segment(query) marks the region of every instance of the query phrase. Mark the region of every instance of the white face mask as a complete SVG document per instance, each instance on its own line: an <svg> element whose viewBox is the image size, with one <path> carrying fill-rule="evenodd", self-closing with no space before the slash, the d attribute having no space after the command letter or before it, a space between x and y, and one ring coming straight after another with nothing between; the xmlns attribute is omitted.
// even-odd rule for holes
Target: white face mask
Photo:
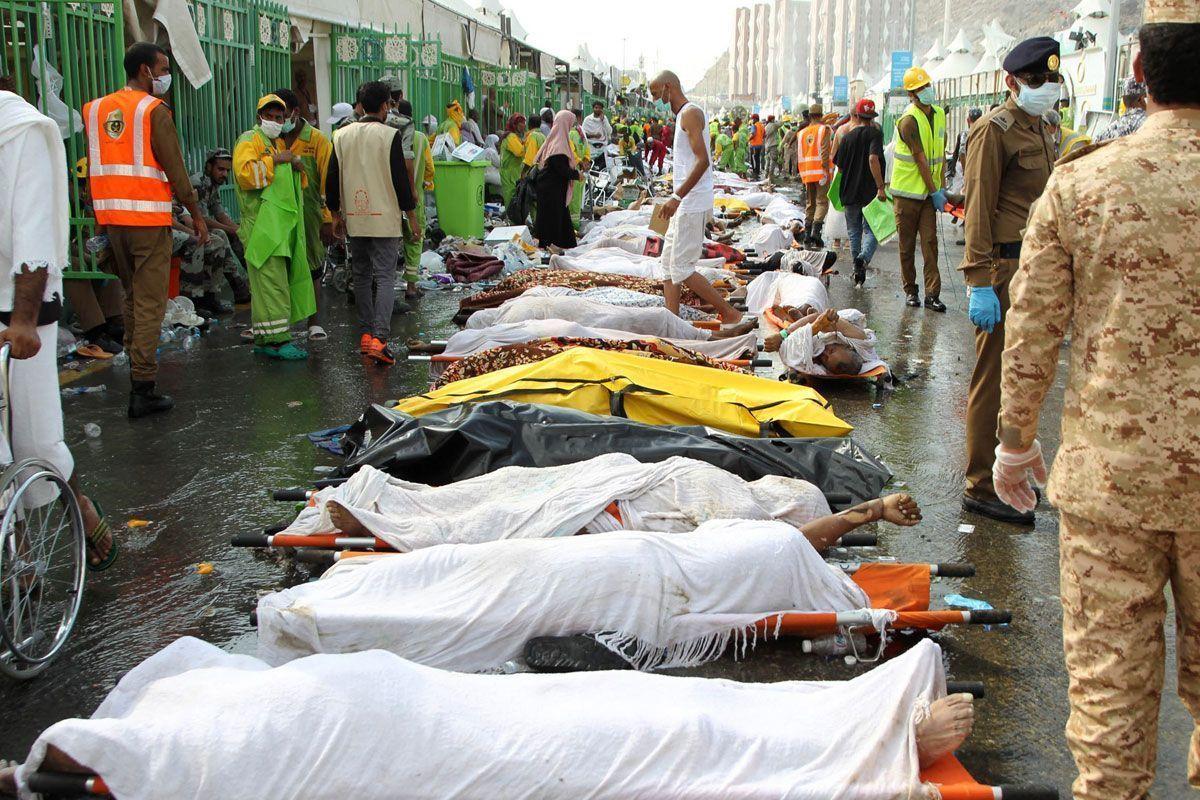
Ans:
<svg viewBox="0 0 1200 800"><path fill-rule="evenodd" d="M168 73L162 76L152 78L152 95L159 97L164 95L169 91L172 80L172 75Z"/></svg>
<svg viewBox="0 0 1200 800"><path fill-rule="evenodd" d="M284 122L281 127L281 131L284 133L289 133L293 131L296 126L296 121L294 118L290 118Z"/></svg>
<svg viewBox="0 0 1200 800"><path fill-rule="evenodd" d="M1017 81L1019 92L1015 102L1023 110L1032 116L1040 116L1051 109L1059 99L1061 92L1061 84L1054 82L1047 82L1035 89Z"/></svg>
<svg viewBox="0 0 1200 800"><path fill-rule="evenodd" d="M283 132L283 124L272 120L260 119L260 127L262 131L268 138L273 139L278 138Z"/></svg>
<svg viewBox="0 0 1200 800"><path fill-rule="evenodd" d="M937 96L935 90L932 86L928 86L917 92L917 97L918 101L925 105L932 105Z"/></svg>

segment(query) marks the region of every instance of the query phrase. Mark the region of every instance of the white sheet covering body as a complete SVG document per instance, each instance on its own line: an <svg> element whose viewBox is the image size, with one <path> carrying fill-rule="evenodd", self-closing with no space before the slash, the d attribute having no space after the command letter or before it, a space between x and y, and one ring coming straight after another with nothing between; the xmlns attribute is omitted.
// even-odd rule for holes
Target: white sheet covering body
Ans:
<svg viewBox="0 0 1200 800"><path fill-rule="evenodd" d="M496 308L479 310L470 316L465 325L467 329L478 330L504 324L520 323L532 320L563 320L601 328L622 330L637 334L670 338L707 340L711 338L710 332L693 326L664 308L624 308L573 297L517 297Z"/></svg>
<svg viewBox="0 0 1200 800"><path fill-rule="evenodd" d="M318 490L314 504L303 509L285 533L307 535L335 530L325 503L334 500L347 509L366 528L400 552L447 543L477 543L508 538L546 538L620 529L666 532L691 531L710 519L782 520L798 527L831 511L819 489L802 480L771 476L749 482L707 463L676 456L656 464L642 464L628 454L612 453L574 464L541 468L511 467L436 488L395 478L366 465L341 485ZM623 521L619 525L604 509L615 501Z"/></svg>
<svg viewBox="0 0 1200 800"><path fill-rule="evenodd" d="M559 254L551 255L549 267L557 269L574 270L623 275L658 280L665 279L665 271L661 259L632 252L619 247L595 247L577 255ZM697 271L710 281L733 278L735 273L722 269L725 260L721 258L700 259L697 263Z"/></svg>
<svg viewBox="0 0 1200 800"><path fill-rule="evenodd" d="M761 218L762 222L785 226L794 221L805 221L805 209L781 196L776 196L763 210Z"/></svg>
<svg viewBox="0 0 1200 800"><path fill-rule="evenodd" d="M795 307L810 305L823 312L829 305L828 293L820 279L805 275L780 271L770 271L759 275L747 286L746 305L751 313L760 314L776 305Z"/></svg>
<svg viewBox="0 0 1200 800"><path fill-rule="evenodd" d="M315 653L343 653L382 649L428 666L471 672L496 669L521 656L525 643L533 637L605 632L601 639L609 648L632 653L631 664L641 669L696 666L719 657L731 641L742 644L754 623L771 614L786 611L850 611L869 607L869 598L841 569L827 564L796 528L778 521L709 521L693 532L677 534L630 532L540 540L512 539L474 545L443 545L408 554L340 561L319 580L261 597L258 606L259 656L273 665Z"/></svg>
<svg viewBox="0 0 1200 800"><path fill-rule="evenodd" d="M98 772L121 800L173 800L223 798L407 800L466 798L521 800L737 798L751 800L893 800L931 796L920 784L914 723L931 702L946 693L940 648L928 640L852 681L753 683L619 671L566 674L469 675L416 665L384 651L307 657L273 669L253 657L230 654L194 638L182 638L128 672L89 720L68 719L51 726L36 741L19 775L36 768L51 743Z"/></svg>
<svg viewBox="0 0 1200 800"><path fill-rule="evenodd" d="M795 240L792 234L775 224L764 224L743 240L744 244L755 249L760 257L767 257L780 250L790 248Z"/></svg>
<svg viewBox="0 0 1200 800"><path fill-rule="evenodd" d="M748 352L754 355L757 343L757 335L752 333L726 339L706 340L655 337L609 328L594 327L564 320L548 319L503 324L481 329L466 329L450 336L443 352L449 356L464 356L501 346L526 342L549 337L596 338L609 340L628 341L644 338L660 338L664 341L722 360L737 358Z"/></svg>
<svg viewBox="0 0 1200 800"><path fill-rule="evenodd" d="M661 295L654 295L618 287L596 287L580 290L567 287L547 286L532 286L518 297L577 297L591 301L621 307L655 308L660 307L665 308L665 298ZM692 306L681 305L679 316L686 321L713 320L716 316L702 311Z"/></svg>

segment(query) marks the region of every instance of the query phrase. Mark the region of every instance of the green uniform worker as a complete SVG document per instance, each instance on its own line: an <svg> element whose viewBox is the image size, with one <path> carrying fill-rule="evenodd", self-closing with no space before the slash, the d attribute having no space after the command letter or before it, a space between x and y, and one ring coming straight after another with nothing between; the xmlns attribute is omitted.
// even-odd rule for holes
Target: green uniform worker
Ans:
<svg viewBox="0 0 1200 800"><path fill-rule="evenodd" d="M326 254L326 241L332 241L332 218L324 202L327 169L332 152L332 144L321 131L305 121L298 109L290 105L297 98L290 91L279 95L289 104L288 112L291 117L284 123L283 144L299 158L305 182L303 193L306 254L310 271L313 277L315 298L320 273ZM309 321L309 340L320 340L328 337L314 314ZM293 126L289 131L289 123Z"/></svg>
<svg viewBox="0 0 1200 800"><path fill-rule="evenodd" d="M726 132L722 132L717 135L714 155L717 159L718 166L723 171L731 171L733 168L735 152L734 140Z"/></svg>
<svg viewBox="0 0 1200 800"><path fill-rule="evenodd" d="M304 230L303 190L306 183L299 156L286 149L280 137L285 116L285 103L275 95L266 95L258 103L259 124L239 137L233 153L233 169L241 218L238 237L243 241L251 287L251 319L256 353L279 359L296 360L307 358L307 352L291 344L290 325L315 313L315 299L308 267Z"/></svg>
<svg viewBox="0 0 1200 800"><path fill-rule="evenodd" d="M581 211L586 181L585 177L580 180L574 181L574 186L572 198L569 204L569 210L574 228L578 231L581 224ZM590 162L591 158L591 151L589 145L578 128L572 128L569 134L569 140L572 151L579 163ZM581 176L586 176L586 170L581 167Z"/></svg>
<svg viewBox="0 0 1200 800"><path fill-rule="evenodd" d="M743 176L748 171L749 125L742 125L734 136L733 172Z"/></svg>
<svg viewBox="0 0 1200 800"><path fill-rule="evenodd" d="M429 140L423 132L413 131L413 181L416 188L414 195L416 199L415 215L418 227L418 235L413 242L406 236L403 241L405 265L403 277L413 291L419 278L419 268L423 247L426 224L425 191L432 189L432 163Z"/></svg>
<svg viewBox="0 0 1200 800"><path fill-rule="evenodd" d="M503 202L506 206L510 203L517 183L521 178L527 146L526 123L525 117L521 115L511 115L507 125L507 131L499 147L501 158L501 193Z"/></svg>

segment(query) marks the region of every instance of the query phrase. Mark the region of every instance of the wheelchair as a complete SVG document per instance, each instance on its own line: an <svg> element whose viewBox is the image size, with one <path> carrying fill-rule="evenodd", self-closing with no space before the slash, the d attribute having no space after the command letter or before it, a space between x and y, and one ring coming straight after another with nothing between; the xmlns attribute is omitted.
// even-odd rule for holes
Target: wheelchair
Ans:
<svg viewBox="0 0 1200 800"><path fill-rule="evenodd" d="M81 508L65 477L52 464L41 459L32 458L0 465L0 672L16 680L30 679L45 670L64 647L70 635L83 600L87 561L85 528ZM0 427L12 453L10 385L10 346L6 344L0 351Z"/></svg>

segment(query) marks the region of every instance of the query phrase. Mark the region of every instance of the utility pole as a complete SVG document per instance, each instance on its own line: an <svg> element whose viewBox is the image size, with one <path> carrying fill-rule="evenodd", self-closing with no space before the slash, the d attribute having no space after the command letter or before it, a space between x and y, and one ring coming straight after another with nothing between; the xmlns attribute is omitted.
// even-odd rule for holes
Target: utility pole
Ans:
<svg viewBox="0 0 1200 800"><path fill-rule="evenodd" d="M942 39L942 44L943 48L949 44L949 40L951 27L950 19L951 5L951 0L944 0Z"/></svg>

